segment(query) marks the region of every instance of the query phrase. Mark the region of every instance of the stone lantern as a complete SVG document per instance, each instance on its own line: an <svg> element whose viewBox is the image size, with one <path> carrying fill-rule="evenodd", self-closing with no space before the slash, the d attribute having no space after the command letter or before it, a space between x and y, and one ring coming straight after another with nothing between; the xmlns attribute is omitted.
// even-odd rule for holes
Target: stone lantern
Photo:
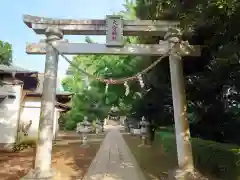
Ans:
<svg viewBox="0 0 240 180"><path fill-rule="evenodd" d="M85 115L83 122L78 123L77 126L77 132L80 133L81 133L82 137L82 146L87 146L87 134L91 132L91 123L89 122L87 117Z"/></svg>
<svg viewBox="0 0 240 180"><path fill-rule="evenodd" d="M142 145L145 145L146 143L146 141L148 137L149 128L150 124L145 118L144 116L143 116L140 122L140 129L142 141Z"/></svg>

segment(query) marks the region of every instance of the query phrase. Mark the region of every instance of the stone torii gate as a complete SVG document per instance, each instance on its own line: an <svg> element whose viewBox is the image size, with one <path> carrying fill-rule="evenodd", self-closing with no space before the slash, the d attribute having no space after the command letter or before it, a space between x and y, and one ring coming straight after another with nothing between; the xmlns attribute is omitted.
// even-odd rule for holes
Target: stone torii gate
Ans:
<svg viewBox="0 0 240 180"><path fill-rule="evenodd" d="M39 134L39 140L37 145L37 149L34 169L24 179L38 179L45 178L50 179L53 175L51 167L52 137L55 95L56 91L56 83L59 53L68 55L83 54L98 54L121 55L133 55L160 56L165 54L170 51L169 59L170 67L174 115L179 168L184 169L188 168L193 169L193 165L191 145L189 141L190 137L186 111L186 101L182 63L181 56L200 56L200 46L184 45L180 43L180 38L181 34L177 30L171 30L180 24L177 22L161 21L139 20L132 21L126 20L122 20L120 16L107 16L106 20L85 20L63 19L55 19L24 15L23 19L25 24L36 32L36 34L46 35L46 40L39 43L28 44L25 51L29 54L46 54L45 70L41 111ZM65 35L106 35L107 44L70 43L62 38ZM123 36L140 36L142 35L157 36L164 37L166 41L160 41L159 44L141 44L123 45Z"/></svg>

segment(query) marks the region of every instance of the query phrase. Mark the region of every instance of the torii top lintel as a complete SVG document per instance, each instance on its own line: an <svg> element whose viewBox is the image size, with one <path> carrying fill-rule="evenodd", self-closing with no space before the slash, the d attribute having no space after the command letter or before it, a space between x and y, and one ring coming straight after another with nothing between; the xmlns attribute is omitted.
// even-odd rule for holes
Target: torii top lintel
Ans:
<svg viewBox="0 0 240 180"><path fill-rule="evenodd" d="M24 23L30 28L31 28L38 34L45 34L46 27L56 27L60 28L65 35L106 35L106 20L102 19L88 20L66 19L57 19L41 17L28 15L24 15L23 18ZM153 36L159 36L163 37L169 28L179 27L179 22L173 21L168 21L136 20L124 20L123 25L123 35L128 36L138 36L143 34Z"/></svg>

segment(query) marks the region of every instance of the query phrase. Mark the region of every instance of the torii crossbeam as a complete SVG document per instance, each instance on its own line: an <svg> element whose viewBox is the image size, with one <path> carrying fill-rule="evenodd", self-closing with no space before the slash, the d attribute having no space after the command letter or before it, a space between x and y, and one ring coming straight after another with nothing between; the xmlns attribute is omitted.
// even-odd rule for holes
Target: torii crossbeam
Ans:
<svg viewBox="0 0 240 180"><path fill-rule="evenodd" d="M23 18L24 23L30 28L31 28L38 34L45 34L45 30L50 27L55 27L60 28L64 35L106 35L106 19L85 20L67 19L57 19L41 17L28 15L24 15ZM179 26L179 22L173 21L161 21L141 20L123 20L123 36L138 36L142 34L146 35L155 36L159 36L164 37L165 33L167 32L169 28L175 28Z"/></svg>
<svg viewBox="0 0 240 180"><path fill-rule="evenodd" d="M111 55L126 55L147 56L160 56L166 54L169 50L169 44L167 41L163 41L159 44L134 44L126 45L122 47L108 47L104 44L88 43L70 43L66 42L62 41L64 42L58 42L53 46L57 48L57 50L63 54L70 55L75 55L80 54L78 55L90 54ZM36 43L28 44L26 47L26 52L29 54L46 54L47 52L47 44L43 42L39 42L41 43ZM179 49L179 52L181 52L181 56L200 56L201 52L200 46L196 46L188 45L189 46L185 47L184 46Z"/></svg>

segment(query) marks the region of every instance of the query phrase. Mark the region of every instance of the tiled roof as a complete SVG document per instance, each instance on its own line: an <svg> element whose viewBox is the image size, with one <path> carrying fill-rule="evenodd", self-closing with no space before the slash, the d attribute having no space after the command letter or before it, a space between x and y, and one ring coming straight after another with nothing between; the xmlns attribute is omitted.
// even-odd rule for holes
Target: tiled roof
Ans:
<svg viewBox="0 0 240 180"><path fill-rule="evenodd" d="M57 106L63 109L70 110L71 108L71 106L57 102L56 102L55 106Z"/></svg>
<svg viewBox="0 0 240 180"><path fill-rule="evenodd" d="M0 98L8 96L10 96L13 97L11 96L15 97L15 93L13 92L0 92Z"/></svg>
<svg viewBox="0 0 240 180"><path fill-rule="evenodd" d="M0 98L10 96L14 96L15 98L15 93L13 89L5 86L0 86Z"/></svg>
<svg viewBox="0 0 240 180"><path fill-rule="evenodd" d="M24 68L13 65L8 66L6 65L0 64L0 74L11 73L36 73L36 71L32 71L25 69Z"/></svg>

